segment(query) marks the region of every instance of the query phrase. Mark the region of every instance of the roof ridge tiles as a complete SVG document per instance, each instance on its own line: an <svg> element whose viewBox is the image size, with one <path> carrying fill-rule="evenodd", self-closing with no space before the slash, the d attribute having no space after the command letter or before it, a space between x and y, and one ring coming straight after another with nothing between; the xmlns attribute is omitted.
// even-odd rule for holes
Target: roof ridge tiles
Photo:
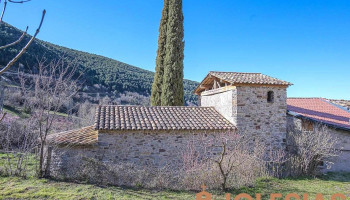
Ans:
<svg viewBox="0 0 350 200"><path fill-rule="evenodd" d="M208 108L214 108L214 106L151 106L135 105L100 105L97 107L137 107L154 108L179 108L177 107L186 108L203 108L201 109Z"/></svg>
<svg viewBox="0 0 350 200"><path fill-rule="evenodd" d="M249 74L263 74L259 72L235 72L221 71L209 71L209 73L215 72L222 73L234 73Z"/></svg>
<svg viewBox="0 0 350 200"><path fill-rule="evenodd" d="M325 99L327 98L319 97L289 97L286 99Z"/></svg>

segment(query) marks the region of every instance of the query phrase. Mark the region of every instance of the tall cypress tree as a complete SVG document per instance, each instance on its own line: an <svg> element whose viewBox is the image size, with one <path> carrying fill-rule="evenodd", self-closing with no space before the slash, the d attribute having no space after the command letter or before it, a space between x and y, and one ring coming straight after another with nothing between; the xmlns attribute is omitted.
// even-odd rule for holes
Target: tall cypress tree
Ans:
<svg viewBox="0 0 350 200"><path fill-rule="evenodd" d="M161 105L161 96L163 79L164 69L164 63L166 47L167 30L168 14L168 4L169 0L164 0L164 6L162 11L162 15L159 28L158 47L156 61L156 65L154 79L152 86L151 95L151 105L153 106L157 106Z"/></svg>
<svg viewBox="0 0 350 200"><path fill-rule="evenodd" d="M161 106L184 106L184 97L183 74L184 45L183 37L184 39L184 32L183 21L184 19L182 11L182 0L168 0L168 13L166 39L166 50L164 62L164 70L162 87L161 96Z"/></svg>

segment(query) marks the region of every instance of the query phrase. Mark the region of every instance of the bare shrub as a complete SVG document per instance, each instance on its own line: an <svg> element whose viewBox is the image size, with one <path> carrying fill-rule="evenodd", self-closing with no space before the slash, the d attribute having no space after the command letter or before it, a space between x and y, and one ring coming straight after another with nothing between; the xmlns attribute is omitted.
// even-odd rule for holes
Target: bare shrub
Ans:
<svg viewBox="0 0 350 200"><path fill-rule="evenodd" d="M115 100L116 105L117 104L128 105L138 105L149 106L150 104L150 97L139 94L135 92L127 92L120 94L120 97Z"/></svg>
<svg viewBox="0 0 350 200"><path fill-rule="evenodd" d="M199 185L206 184L209 188L227 190L233 188L239 188L243 186L253 186L258 178L274 174L270 166L276 166L283 162L284 155L279 153L269 153L272 151L279 151L271 148L266 148L265 144L256 142L251 146L247 143L251 143L252 139L246 136L244 137L235 133L220 133L210 138L206 138L201 140L189 141L187 149L184 150L183 159L184 157L184 170L182 180L182 184L186 189L197 190Z"/></svg>
<svg viewBox="0 0 350 200"><path fill-rule="evenodd" d="M77 111L78 120L74 120L77 121L78 127L82 127L92 125L94 122L95 112L96 106L92 104L87 100L85 102L79 105L78 112Z"/></svg>
<svg viewBox="0 0 350 200"><path fill-rule="evenodd" d="M336 149L336 144L338 143L338 139L331 134L326 126L317 125L313 131L302 131L295 129L291 128L288 133L288 149L290 154L289 158L289 162L287 163L288 171L290 176L313 176L317 175L320 171L320 165L324 164L328 166L332 165L331 159L339 155L339 150Z"/></svg>
<svg viewBox="0 0 350 200"><path fill-rule="evenodd" d="M62 170L60 179L68 180L72 181L93 183L100 185L114 185L132 187L138 187L154 189L162 189L169 188L176 189L176 186L178 186L178 176L172 173L169 166L165 166L161 168L152 167L152 166L147 167L147 168L130 163L105 163L96 159L87 157L81 154L82 155L75 155L74 159L81 161L82 162L68 162L66 166Z"/></svg>
<svg viewBox="0 0 350 200"><path fill-rule="evenodd" d="M188 169L183 171L182 174L181 179L181 183L177 189L192 190L198 190L200 185L204 184L208 186L209 188L214 189L219 189L220 187L221 175L219 170L213 160L206 159L205 161L198 165L196 165L196 168Z"/></svg>
<svg viewBox="0 0 350 200"><path fill-rule="evenodd" d="M2 174L7 175L13 175L20 176L24 177L28 175L28 164L32 164L33 158L33 152L37 144L37 140L38 132L33 130L30 122L23 120L17 120L9 124L0 123L0 140L3 151L6 156L6 160Z"/></svg>
<svg viewBox="0 0 350 200"><path fill-rule="evenodd" d="M5 89L5 94L7 94L7 96L5 98L5 104L10 105L14 105L18 106L22 104L23 104L24 100L24 98L19 90L11 91L8 90L10 89Z"/></svg>

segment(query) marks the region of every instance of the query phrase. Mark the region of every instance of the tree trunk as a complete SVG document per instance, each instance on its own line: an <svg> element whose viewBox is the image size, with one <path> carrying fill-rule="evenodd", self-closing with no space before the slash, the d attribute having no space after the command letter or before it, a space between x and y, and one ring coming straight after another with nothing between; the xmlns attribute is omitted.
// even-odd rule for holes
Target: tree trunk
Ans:
<svg viewBox="0 0 350 200"><path fill-rule="evenodd" d="M41 142L39 160L39 175L38 173L39 178L41 178L45 176L44 171L44 147L45 142Z"/></svg>

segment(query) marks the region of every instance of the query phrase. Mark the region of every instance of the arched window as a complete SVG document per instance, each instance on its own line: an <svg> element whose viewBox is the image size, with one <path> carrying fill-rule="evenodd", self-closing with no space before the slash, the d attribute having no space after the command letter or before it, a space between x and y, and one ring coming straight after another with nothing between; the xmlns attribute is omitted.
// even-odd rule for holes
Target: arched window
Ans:
<svg viewBox="0 0 350 200"><path fill-rule="evenodd" d="M272 91L268 91L267 96L267 102L272 103L274 102L274 92Z"/></svg>

